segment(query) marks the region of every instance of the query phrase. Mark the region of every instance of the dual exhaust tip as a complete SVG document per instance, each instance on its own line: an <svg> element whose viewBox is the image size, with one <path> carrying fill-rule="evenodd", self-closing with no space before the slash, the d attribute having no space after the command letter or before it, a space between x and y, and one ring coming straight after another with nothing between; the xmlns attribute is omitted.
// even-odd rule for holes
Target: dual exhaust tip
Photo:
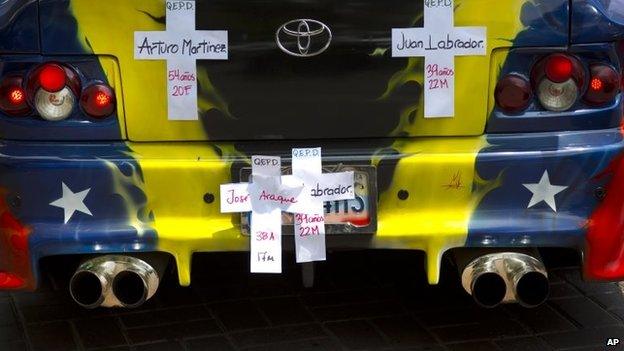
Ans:
<svg viewBox="0 0 624 351"><path fill-rule="evenodd" d="M462 273L462 284L465 290L472 295L475 301L483 307L492 308L501 303L518 303L525 307L535 307L546 301L549 293L549 283L546 271L542 262L533 256L512 252L495 253L482 256L470 262L464 269Z"/></svg>
<svg viewBox="0 0 624 351"><path fill-rule="evenodd" d="M70 293L75 302L84 307L90 309L100 307L117 307L134 308L140 306L154 295L159 285L162 263L158 261L154 266L139 258L121 255L105 255L88 260L80 265L70 280Z"/></svg>

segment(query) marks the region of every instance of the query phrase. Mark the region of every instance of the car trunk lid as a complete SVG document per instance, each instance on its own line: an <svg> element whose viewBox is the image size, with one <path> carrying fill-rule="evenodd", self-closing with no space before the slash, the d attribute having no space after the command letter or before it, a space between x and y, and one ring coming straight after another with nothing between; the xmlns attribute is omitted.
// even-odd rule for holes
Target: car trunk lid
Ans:
<svg viewBox="0 0 624 351"><path fill-rule="evenodd" d="M567 0L539 1L504 0L493 2L487 0L455 1L453 26L485 27L487 31L487 55L455 57L452 61L454 73L454 116L445 118L424 118L423 113L423 88L428 84L423 57L391 57L391 33L393 28L423 27L424 6L442 6L451 0L328 1L196 0L195 23L196 30L227 30L229 51L227 60L200 60L196 61L199 119L187 121L170 120L167 111L167 62L135 59L134 31L167 31L165 4L161 1L117 0L103 2L72 0L67 10L75 19L78 40L86 52L115 56L119 61L122 77L127 133L130 139L138 141L298 139L478 135L483 133L488 114L490 75L499 69L490 65L490 56L493 50L515 46L565 45L567 41ZM328 44L327 50L302 58L297 42L281 43L275 34L289 21L298 31L314 24L303 20L316 20L331 30L331 42L322 36L303 37L298 44L314 54ZM60 25L54 14L62 2L42 0L43 46L48 53L74 53L76 48L59 43L60 38L46 35L45 26Z"/></svg>

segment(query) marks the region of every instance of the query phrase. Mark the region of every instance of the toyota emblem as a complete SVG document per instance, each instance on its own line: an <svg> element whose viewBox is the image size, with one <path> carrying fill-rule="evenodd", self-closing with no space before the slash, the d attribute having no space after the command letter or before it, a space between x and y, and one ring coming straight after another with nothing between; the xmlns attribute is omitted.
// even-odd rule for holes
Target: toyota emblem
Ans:
<svg viewBox="0 0 624 351"><path fill-rule="evenodd" d="M318 55L325 51L330 45L332 38L332 33L328 26L319 21L310 19L296 19L288 22L279 27L276 33L276 42L279 48L284 52L292 56L301 57L310 57Z"/></svg>

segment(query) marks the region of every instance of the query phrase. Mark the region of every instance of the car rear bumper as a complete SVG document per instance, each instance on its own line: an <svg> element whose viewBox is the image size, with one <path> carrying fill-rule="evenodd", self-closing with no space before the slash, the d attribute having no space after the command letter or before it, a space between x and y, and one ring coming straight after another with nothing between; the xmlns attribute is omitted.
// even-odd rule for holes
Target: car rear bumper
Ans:
<svg viewBox="0 0 624 351"><path fill-rule="evenodd" d="M622 163L624 144L620 129L585 132L519 134L456 138L378 139L358 141L219 143L44 143L4 141L0 146L0 271L12 274L24 281L13 288L36 288L39 258L52 255L158 251L170 252L176 259L181 285L189 284L192 252L248 250L249 239L240 232L239 215L221 214L219 208L219 184L239 181L239 171L253 154L282 155L286 164L291 147L323 146L324 164L374 165L377 169L377 232L369 234L328 235L328 248L383 248L424 250L427 255L427 270L430 282L437 283L441 256L448 249L456 247L573 247L584 253L586 276L599 279L618 279L624 277L623 241L624 217L624 191L616 180L624 178ZM531 184L539 184L546 172L549 185L560 191L553 195L554 207L547 201L540 201L529 188ZM86 210L77 203L58 201L78 197L81 193ZM292 240L286 239L284 249L293 249ZM70 192L62 194L65 186Z"/></svg>

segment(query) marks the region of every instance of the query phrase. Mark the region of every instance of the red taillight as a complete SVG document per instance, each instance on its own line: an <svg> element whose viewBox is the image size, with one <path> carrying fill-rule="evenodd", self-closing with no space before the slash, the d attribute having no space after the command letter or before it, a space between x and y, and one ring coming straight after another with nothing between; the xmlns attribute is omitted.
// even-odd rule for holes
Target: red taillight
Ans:
<svg viewBox="0 0 624 351"><path fill-rule="evenodd" d="M30 108L27 102L27 96L25 91L22 86L23 79L18 76L11 76L11 77L4 78L0 84L0 110L5 113L12 116L22 116L27 114L30 112Z"/></svg>
<svg viewBox="0 0 624 351"><path fill-rule="evenodd" d="M495 90L495 99L497 106L506 112L515 113L522 111L528 106L531 100L532 96L531 86L527 79L518 75L510 74L501 79L498 83Z"/></svg>
<svg viewBox="0 0 624 351"><path fill-rule="evenodd" d="M583 98L586 103L593 106L599 106L612 101L620 90L620 75L610 66L602 64L594 64L589 67L591 77L588 89Z"/></svg>
<svg viewBox="0 0 624 351"><path fill-rule="evenodd" d="M66 74L63 68L56 64L44 64L38 73L38 78L40 87L49 92L54 93L59 91L63 89L66 85Z"/></svg>
<svg viewBox="0 0 624 351"><path fill-rule="evenodd" d="M553 54L547 58L544 67L546 76L552 81L556 83L561 83L566 81L572 77L573 71L573 64L571 60L568 56L561 54Z"/></svg>
<svg viewBox="0 0 624 351"><path fill-rule="evenodd" d="M102 84L94 84L84 89L81 98L81 105L85 112L92 117L97 118L103 118L111 115L115 109L115 96L113 90L109 86Z"/></svg>
<svg viewBox="0 0 624 351"><path fill-rule="evenodd" d="M531 82L540 103L547 110L560 112L570 109L578 99L585 80L585 73L582 65L578 59L566 54L557 53L550 55L539 61L535 64L531 72Z"/></svg>
<svg viewBox="0 0 624 351"><path fill-rule="evenodd" d="M80 93L80 79L74 70L60 63L46 63L41 65L31 72L28 82L28 92L33 98L33 104L41 118L51 121L59 121L68 118L74 109L77 97Z"/></svg>

